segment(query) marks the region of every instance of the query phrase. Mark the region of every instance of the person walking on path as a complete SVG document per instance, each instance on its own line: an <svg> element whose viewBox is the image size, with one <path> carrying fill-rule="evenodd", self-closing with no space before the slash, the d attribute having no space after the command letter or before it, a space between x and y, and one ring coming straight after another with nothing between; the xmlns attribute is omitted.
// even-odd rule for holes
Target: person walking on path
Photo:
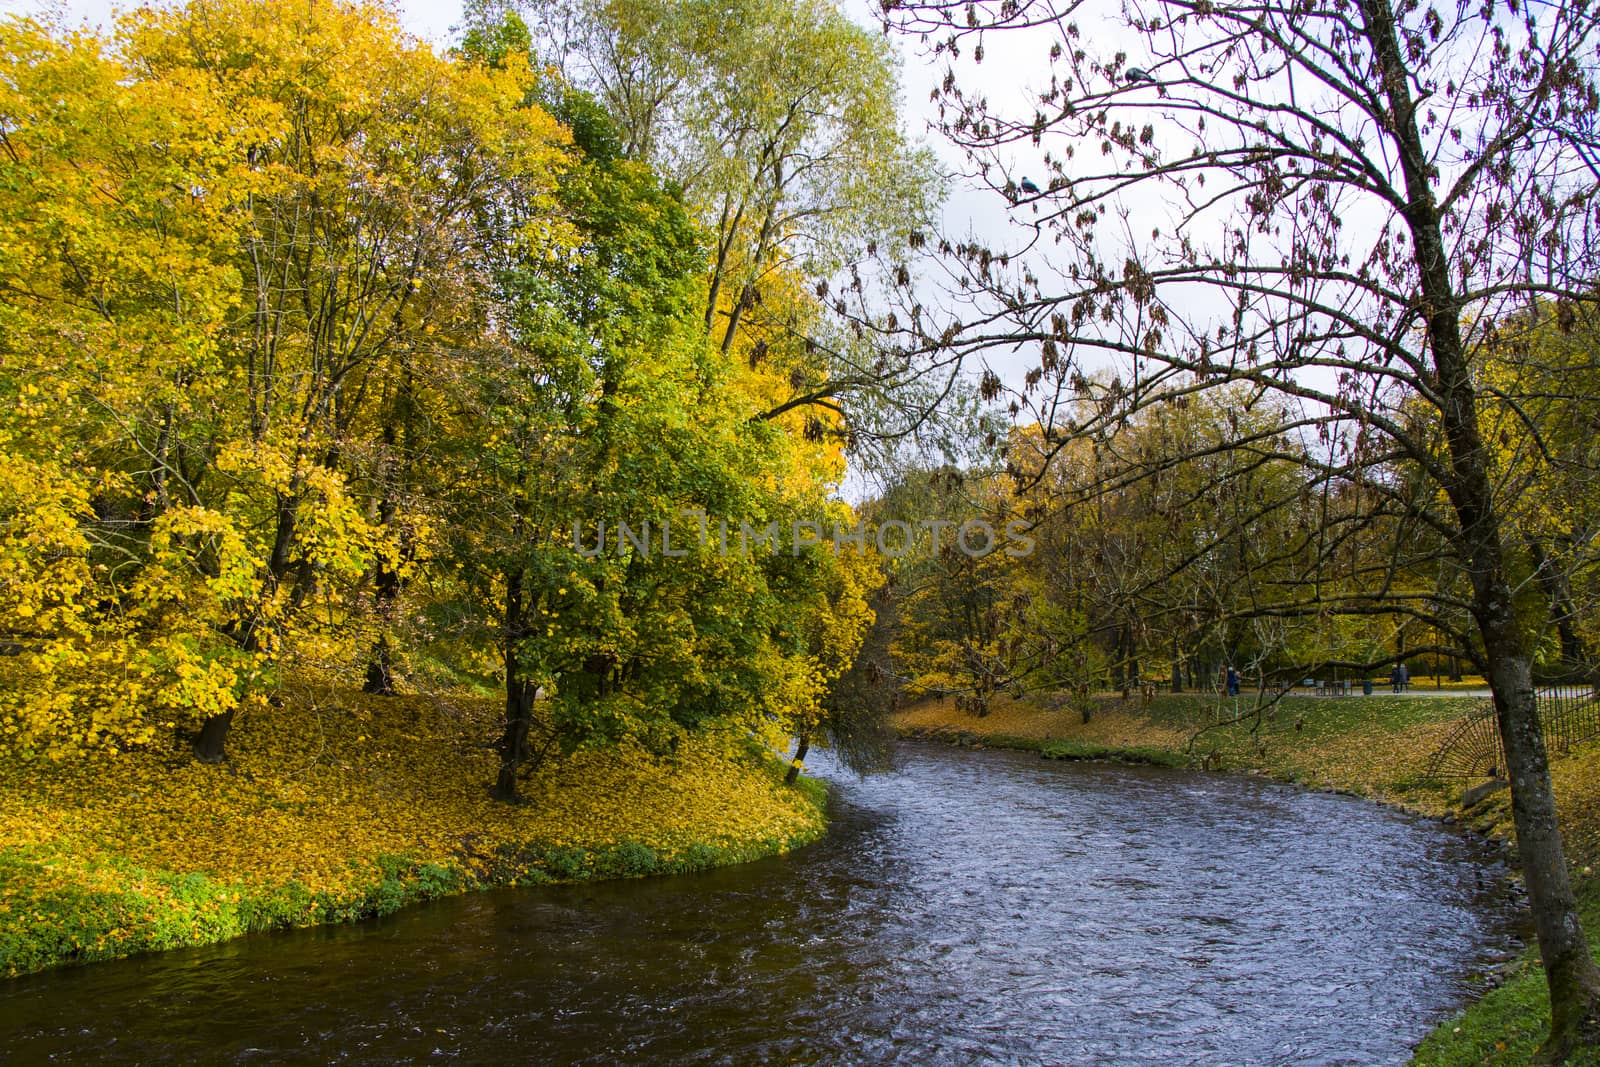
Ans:
<svg viewBox="0 0 1600 1067"><path fill-rule="evenodd" d="M1406 692L1409 688L1409 669L1403 662L1397 666L1399 686L1397 692Z"/></svg>
<svg viewBox="0 0 1600 1067"><path fill-rule="evenodd" d="M1400 667L1397 665L1391 669L1390 678L1390 682L1393 693L1397 694L1401 692Z"/></svg>

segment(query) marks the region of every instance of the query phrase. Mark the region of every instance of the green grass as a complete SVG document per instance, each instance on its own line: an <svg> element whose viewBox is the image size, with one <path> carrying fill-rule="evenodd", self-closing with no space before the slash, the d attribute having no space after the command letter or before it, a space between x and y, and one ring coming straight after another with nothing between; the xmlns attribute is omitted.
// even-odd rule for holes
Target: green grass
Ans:
<svg viewBox="0 0 1600 1067"><path fill-rule="evenodd" d="M1538 1049L1546 1034L1549 1009L1548 991L1543 973L1530 953L1504 983L1434 1030L1417 1048L1412 1067L1522 1067L1535 1062ZM1568 1067L1600 1067L1600 1047L1580 1051L1563 1062ZM1599 917L1591 912L1585 925L1591 930Z"/></svg>
<svg viewBox="0 0 1600 1067"><path fill-rule="evenodd" d="M1239 723L1209 731L1208 735L1239 738L1249 734L1253 725L1269 733L1283 733L1301 719L1306 738L1348 734L1351 730L1375 725L1392 730L1457 718L1481 706L1481 698L1469 696L1419 699L1401 696L1375 694L1371 696L1330 697L1288 696L1263 710L1258 719L1253 713L1254 699L1246 697L1220 699L1201 695L1158 695L1146 713L1153 722L1197 727L1224 719L1243 717Z"/></svg>
<svg viewBox="0 0 1600 1067"><path fill-rule="evenodd" d="M1436 1028L1417 1048L1412 1067L1523 1067L1533 1062L1546 1033L1549 1014L1548 988L1534 947L1530 947L1514 965L1503 983ZM1577 880L1582 920L1599 962L1600 945L1595 942L1600 931L1600 883L1593 878ZM1566 1059L1565 1067L1600 1067L1600 1048L1586 1049Z"/></svg>
<svg viewBox="0 0 1600 1067"><path fill-rule="evenodd" d="M1420 782L1420 772L1440 739L1436 727L1477 710L1481 701L1471 697L1422 699L1376 695L1335 698L1292 696L1258 710L1250 699L1221 700L1196 696L1169 696L1156 699L1146 713L1153 723L1185 730L1194 738L1184 752L1207 766L1225 769L1253 769L1290 781L1391 797L1430 791L1437 793L1429 810L1443 803L1443 790Z"/></svg>
<svg viewBox="0 0 1600 1067"><path fill-rule="evenodd" d="M6 885L0 915L0 975L20 975L55 966L120 958L136 953L219 942L251 932L300 927L314 923L351 922L392 913L407 905L475 889L689 873L776 855L810 842L810 837L729 844L695 843L666 859L644 843L625 841L603 847L500 846L483 872L383 855L354 890L340 893L312 892L296 881L270 885L230 884L197 873L183 874L140 868L112 855L91 864L107 876L103 888L90 888L57 879L49 851L15 849L0 851L0 881ZM800 788L813 803L823 804L827 787L813 779Z"/></svg>
<svg viewBox="0 0 1600 1067"><path fill-rule="evenodd" d="M1482 1064L1525 1065L1533 1062L1539 1044L1543 1037L1548 1009L1548 998L1542 974L1524 963L1509 981L1486 995L1468 1009L1440 1026L1417 1048L1413 1063L1417 1067L1465 1067Z"/></svg>

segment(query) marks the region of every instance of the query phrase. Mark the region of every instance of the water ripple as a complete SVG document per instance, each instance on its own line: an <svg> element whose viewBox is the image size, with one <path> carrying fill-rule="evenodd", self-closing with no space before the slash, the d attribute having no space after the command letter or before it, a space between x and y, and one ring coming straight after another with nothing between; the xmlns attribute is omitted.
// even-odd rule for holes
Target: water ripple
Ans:
<svg viewBox="0 0 1600 1067"><path fill-rule="evenodd" d="M379 922L274 935L44 975L0 985L0 1043L14 1063L509 1063L851 1064L1324 1065L1404 1063L1409 1046L1473 990L1474 975L1513 944L1511 914L1469 843L1436 827L1363 802L1246 779L1139 768L1055 764L1018 754L907 746L895 774L840 785L834 831L825 842L787 857L698 876L480 894L434 903Z"/></svg>

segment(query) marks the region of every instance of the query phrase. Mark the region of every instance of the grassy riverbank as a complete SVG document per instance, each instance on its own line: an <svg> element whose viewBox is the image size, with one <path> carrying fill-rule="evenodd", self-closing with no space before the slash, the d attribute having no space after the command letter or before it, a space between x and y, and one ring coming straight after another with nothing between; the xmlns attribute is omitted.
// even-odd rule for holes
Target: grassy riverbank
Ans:
<svg viewBox="0 0 1600 1067"><path fill-rule="evenodd" d="M1248 701L1166 695L1150 701L1101 698L1094 704L1090 720L1052 700L996 701L993 712L982 718L957 711L952 702L926 701L900 713L896 722L902 734L969 744L1028 749L1058 758L1097 758L1252 772L1312 787L1341 790L1457 822L1507 841L1514 839L1507 792L1501 791L1468 812L1460 809L1461 785L1439 786L1420 780L1421 767L1458 718L1482 704L1475 698L1376 695L1341 698L1291 697L1258 718ZM1502 983L1458 1016L1443 1023L1419 1046L1414 1063L1428 1067L1521 1067L1532 1062L1547 1019L1548 995L1532 948L1504 974ZM1569 860L1592 941L1600 932L1600 795L1600 745L1592 743L1552 767ZM1600 1049L1570 1061L1576 1067L1600 1066Z"/></svg>
<svg viewBox="0 0 1600 1067"><path fill-rule="evenodd" d="M142 951L220 941L253 931L346 921L391 912L408 903L483 887L691 871L782 852L823 834L823 787L807 778L800 789L782 785L783 768L735 736L701 737L667 760L632 747L555 759L526 783L527 806L506 806L488 797L496 756L487 745L500 709L494 701L370 697L358 693L304 690L267 715L237 723L225 766L202 766L182 751L146 752L74 764L0 764L0 974L17 975L64 963L109 959Z"/></svg>

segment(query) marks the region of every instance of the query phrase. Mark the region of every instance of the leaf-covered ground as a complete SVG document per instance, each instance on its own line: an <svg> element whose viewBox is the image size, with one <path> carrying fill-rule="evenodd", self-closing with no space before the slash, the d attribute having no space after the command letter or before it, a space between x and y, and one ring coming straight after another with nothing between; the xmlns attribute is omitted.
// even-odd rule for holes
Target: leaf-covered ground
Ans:
<svg viewBox="0 0 1600 1067"><path fill-rule="evenodd" d="M367 697L359 693L304 690L270 713L237 722L226 765L202 765L183 752L146 752L72 763L0 763L0 973L17 974L64 962L111 958L137 951L222 940L251 930L345 920L391 911L407 902L480 886L684 871L771 854L817 838L825 828L820 789L783 787L780 767L736 737L707 736L682 746L675 758L659 758L632 747L553 758L524 784L530 803L512 808L487 794L498 762L489 743L499 711L494 701Z"/></svg>
<svg viewBox="0 0 1600 1067"><path fill-rule="evenodd" d="M1427 760L1460 718L1481 706L1482 698L1374 695L1333 698L1291 697L1256 716L1250 701L1167 695L1147 701L1097 698L1088 724L1078 712L1053 699L996 700L990 714L981 718L955 710L953 702L925 701L898 714L897 725L903 734L980 744L1033 749L1058 758L1125 758L1139 761L1258 772L1312 786L1353 792L1431 815L1449 815L1509 842L1514 839L1508 795L1504 790L1467 813L1459 808L1463 783L1439 785L1420 778ZM1531 947L1500 985L1456 1017L1440 1025L1416 1050L1416 1067L1522 1067L1533 1062L1548 1021L1548 990ZM1592 944L1600 937L1600 743L1591 742L1551 765L1569 864ZM1589 1050L1568 1061L1574 1067L1600 1067L1600 1050Z"/></svg>
<svg viewBox="0 0 1600 1067"><path fill-rule="evenodd" d="M1089 723L1083 723L1081 713L1052 700L993 700L993 711L982 718L958 712L950 702L927 701L907 709L896 719L902 733L967 734L986 743L1055 750L1069 756L1073 747L1161 750L1169 762L1222 769L1254 769L1303 783L1394 799L1404 797L1409 805L1440 814L1448 808L1449 792L1422 787L1417 773L1460 716L1479 706L1477 698L1364 696L1336 698L1290 697L1258 712L1250 700L1167 694L1150 701L1101 698L1095 702Z"/></svg>

